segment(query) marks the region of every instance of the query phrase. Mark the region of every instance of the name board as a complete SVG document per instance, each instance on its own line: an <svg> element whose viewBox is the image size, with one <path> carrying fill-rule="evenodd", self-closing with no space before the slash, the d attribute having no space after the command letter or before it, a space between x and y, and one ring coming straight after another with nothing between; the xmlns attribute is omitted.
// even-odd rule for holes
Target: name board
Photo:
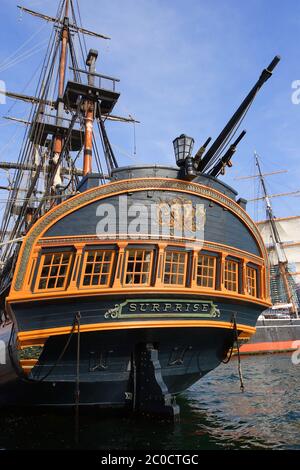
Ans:
<svg viewBox="0 0 300 470"><path fill-rule="evenodd" d="M220 317L220 312L216 305L211 301L176 300L148 299L129 299L122 303L115 305L115 307L107 311L104 316L106 319L131 318L166 318L170 317L181 318L211 318Z"/></svg>

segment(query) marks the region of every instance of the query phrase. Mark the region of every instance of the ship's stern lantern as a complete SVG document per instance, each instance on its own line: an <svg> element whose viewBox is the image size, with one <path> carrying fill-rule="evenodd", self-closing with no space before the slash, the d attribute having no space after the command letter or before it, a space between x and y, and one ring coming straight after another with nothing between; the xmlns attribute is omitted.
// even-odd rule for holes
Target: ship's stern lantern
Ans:
<svg viewBox="0 0 300 470"><path fill-rule="evenodd" d="M194 144L194 139L184 134L181 134L180 136L175 139L174 139L173 143L176 161L177 165L180 167L184 166L188 158L191 158L192 153Z"/></svg>
<svg viewBox="0 0 300 470"><path fill-rule="evenodd" d="M174 140L173 143L176 161L177 165L183 170L183 178L191 180L196 176L196 172L194 164L194 160L192 154L194 143L194 139L184 134L182 134Z"/></svg>

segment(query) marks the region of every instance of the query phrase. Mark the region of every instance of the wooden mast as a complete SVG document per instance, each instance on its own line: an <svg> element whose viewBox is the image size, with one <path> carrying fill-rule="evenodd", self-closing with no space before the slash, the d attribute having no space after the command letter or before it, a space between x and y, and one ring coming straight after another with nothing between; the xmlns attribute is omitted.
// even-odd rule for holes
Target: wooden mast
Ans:
<svg viewBox="0 0 300 470"><path fill-rule="evenodd" d="M64 16L63 27L61 37L61 50L59 68L58 98L57 121L57 126L61 125L61 121L63 114L63 100L62 102L64 91L66 70L67 58L67 50L69 38L69 20L68 16L69 12L69 0L65 0L65 11ZM55 167L59 159L63 146L63 137L59 134L57 134L54 139L53 148L53 163ZM61 183L60 174L60 169L58 166L54 180L54 185Z"/></svg>
<svg viewBox="0 0 300 470"><path fill-rule="evenodd" d="M64 87L66 68L67 51L68 39L69 34L68 31L68 20L69 4L69 0L66 0L65 7L65 11L64 26L62 32L62 39L60 63L59 76L59 98L62 98L64 91Z"/></svg>
<svg viewBox="0 0 300 470"><path fill-rule="evenodd" d="M84 176L92 172L92 160L93 138L93 126L95 110L95 106L94 102L90 100L86 100L85 105L85 130L84 149L83 172ZM94 86L95 76L95 63L99 53L95 50L90 50L87 58L86 65L89 66L88 83L89 86Z"/></svg>

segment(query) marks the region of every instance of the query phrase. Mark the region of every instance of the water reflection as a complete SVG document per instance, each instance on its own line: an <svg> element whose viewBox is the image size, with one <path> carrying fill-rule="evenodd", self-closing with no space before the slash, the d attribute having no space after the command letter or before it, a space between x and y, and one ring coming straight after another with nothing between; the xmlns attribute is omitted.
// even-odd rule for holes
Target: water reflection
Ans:
<svg viewBox="0 0 300 470"><path fill-rule="evenodd" d="M216 439L218 445L235 448L241 446L245 448L300 448L300 392L299 388L300 382L299 368L292 364L289 355L267 356L256 356L243 359L242 365L246 389L244 393L240 392L234 360L229 367L222 366L212 374L192 388L187 394L190 400L191 408L199 410L202 416L204 409L211 424L207 432Z"/></svg>
<svg viewBox="0 0 300 470"><path fill-rule="evenodd" d="M72 448L93 449L177 449L250 449L271 448L300 449L300 380L299 367L292 364L289 355L244 357L242 364L246 392L240 393L236 360L227 365L223 365L195 385L178 400L181 407L181 423L174 425L162 421L137 419L116 413L108 416L94 410L82 413L80 417L80 444L75 443L75 424L73 412L34 410L11 410L0 413L0 448L13 449L68 449Z"/></svg>

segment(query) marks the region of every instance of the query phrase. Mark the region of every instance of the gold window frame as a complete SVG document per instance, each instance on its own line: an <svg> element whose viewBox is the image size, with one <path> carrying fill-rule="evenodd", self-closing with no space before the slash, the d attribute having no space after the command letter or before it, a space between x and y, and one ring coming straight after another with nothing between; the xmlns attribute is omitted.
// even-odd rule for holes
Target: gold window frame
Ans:
<svg viewBox="0 0 300 470"><path fill-rule="evenodd" d="M125 260L123 278L123 287L133 287L144 286L149 287L151 284L154 256L154 249L140 248L133 248L127 247L125 255ZM129 258L131 252L143 252L143 260L136 260L136 255L132 262L135 269L135 267L137 262L141 262L143 266L145 263L149 263L149 271L137 271L133 270L132 272L128 272L128 268ZM142 277L143 275L147 275L147 282L139 283L134 283L126 282L126 279L129 274L133 276L138 275ZM145 261L144 256L145 253L150 254L150 261Z"/></svg>
<svg viewBox="0 0 300 470"><path fill-rule="evenodd" d="M164 258L163 275L163 284L167 286L184 287L186 286L187 273L188 263L188 253L183 251L175 250L166 250ZM166 269L166 265L167 263L171 265L171 268L174 264L175 265L179 266L180 264L184 264L184 268L183 273L178 272L174 273L172 271L172 267L171 270L167 272ZM174 254L184 256L184 261L183 263L179 262L173 262L173 257L171 261L167 261L167 256L171 254L173 256ZM175 282L177 283L167 282L165 280L165 275L169 275L171 279L172 276L176 276L176 280L178 280L179 276L184 278L182 283Z"/></svg>
<svg viewBox="0 0 300 470"><path fill-rule="evenodd" d="M258 276L257 269L254 267L250 266L246 266L246 294L252 297L257 297L257 284ZM249 275L249 273L251 273L255 275L253 276ZM254 293L248 292L251 291L252 291L252 289ZM250 279L250 286L248 283Z"/></svg>
<svg viewBox="0 0 300 470"><path fill-rule="evenodd" d="M72 263L75 254L71 251L56 251L54 252L50 252L42 253L39 261L39 265L34 287L34 291L37 292L58 291L62 291L66 290ZM64 280L63 285L59 287L50 287L40 288L39 286L42 279L47 279L47 285L50 279L56 279L56 281L63 276ZM64 276L57 275L53 276L50 275L52 267L58 267L59 271L62 266L67 266L66 272ZM68 264L57 263L53 264L53 260L55 256L61 256L61 260L64 255L69 255ZM47 256L52 256L51 263L46 265L45 266L44 262ZM42 272L45 267L50 269L47 276L42 276Z"/></svg>
<svg viewBox="0 0 300 470"><path fill-rule="evenodd" d="M197 256L196 261L196 286L200 288L215 290L216 286L216 282L217 262L217 257L212 255L204 254L200 252ZM199 262L200 258L211 260L213 261L213 265L212 266L201 263L202 268L206 268L210 272L212 268L212 276L208 275L199 275L198 272L199 266ZM212 280L212 286L207 285L203 285L199 283L199 279Z"/></svg>
<svg viewBox="0 0 300 470"><path fill-rule="evenodd" d="M79 285L81 289L100 289L109 287L111 282L114 263L116 254L114 249L96 248L90 248L85 250L84 253L83 260L80 277L80 281ZM107 275L107 282L104 284L98 284L94 285L92 284L88 285L84 284L84 280L87 275L92 280L94 276L99 276L99 281L102 275ZM109 262L103 262L105 261L97 262L95 260L95 253L103 253L103 258L107 252L111 254L111 258ZM92 264L93 268L91 273L86 273L86 268L88 264ZM103 273L103 267L104 263L109 265L109 270L107 273ZM102 267L101 268L99 273L94 273L95 265L98 264ZM92 253L94 253L94 262L88 262L88 256Z"/></svg>
<svg viewBox="0 0 300 470"><path fill-rule="evenodd" d="M239 292L239 261L234 260L230 259L226 260L225 258L224 267L224 287L227 291L234 292ZM228 267L227 267L229 263L237 268L234 272L232 269L228 269ZM228 287L228 284L235 284L236 288L232 289ZM233 274L237 275L236 276L235 281L233 278Z"/></svg>

